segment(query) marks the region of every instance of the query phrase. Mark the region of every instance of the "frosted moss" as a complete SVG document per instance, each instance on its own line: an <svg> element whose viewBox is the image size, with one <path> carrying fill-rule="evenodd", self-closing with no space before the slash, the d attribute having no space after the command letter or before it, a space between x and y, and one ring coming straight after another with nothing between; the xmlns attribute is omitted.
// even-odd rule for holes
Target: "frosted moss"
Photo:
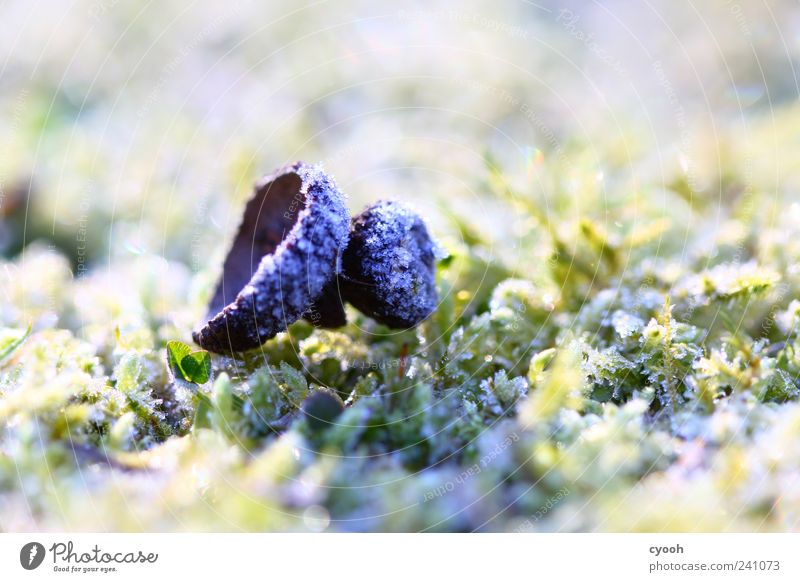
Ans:
<svg viewBox="0 0 800 582"><path fill-rule="evenodd" d="M335 331L319 329L299 318L267 343L249 351L211 355L207 378L198 353L179 376L167 357L172 340L190 345L189 331L217 290L208 285L209 271L193 275L184 262L143 255L73 280L63 256L42 246L29 248L25 259L4 263L0 276L8 300L0 311L0 528L5 529L79 529L306 530L305 509L324 506L331 530L563 531L608 530L787 530L800 499L794 486L800 435L800 352L797 348L800 247L792 244L800 224L789 212L763 228L763 221L743 224L758 233L736 252L722 245L712 257L705 237L687 240L681 225L668 226L653 208L643 210L645 227L598 228L560 209L550 225L536 209L536 194L519 191L513 208L526 208L530 237L511 242L463 223L437 233L450 255L439 262L426 225L396 204L382 204L363 215L362 248L397 268L367 266L384 303L403 310L403 323L424 318L414 329L388 331L376 304L369 316L348 307L349 322ZM587 202L586 212L602 218L603 206Z"/></svg>

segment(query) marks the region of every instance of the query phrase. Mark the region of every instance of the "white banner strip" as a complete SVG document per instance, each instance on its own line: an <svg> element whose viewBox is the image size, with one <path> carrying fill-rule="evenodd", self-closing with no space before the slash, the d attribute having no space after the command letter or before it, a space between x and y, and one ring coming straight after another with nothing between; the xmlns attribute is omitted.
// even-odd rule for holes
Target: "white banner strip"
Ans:
<svg viewBox="0 0 800 582"><path fill-rule="evenodd" d="M222 580L229 582L260 580L380 581L391 580L508 580L615 580L800 580L797 535L748 534L638 534L279 534L30 534L0 534L0 580L94 579L99 580Z"/></svg>

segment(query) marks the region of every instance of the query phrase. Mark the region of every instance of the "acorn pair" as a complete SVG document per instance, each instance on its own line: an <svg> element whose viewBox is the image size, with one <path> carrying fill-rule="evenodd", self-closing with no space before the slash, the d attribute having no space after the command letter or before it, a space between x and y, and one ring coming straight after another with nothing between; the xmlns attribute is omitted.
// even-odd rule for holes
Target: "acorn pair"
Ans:
<svg viewBox="0 0 800 582"><path fill-rule="evenodd" d="M194 341L207 350L224 353L248 350L259 346L302 317L319 327L338 327L347 323L343 303L348 302L375 320L392 328L413 327L428 317L435 309L438 299L435 281L436 247L421 217L400 203L389 201L374 204L350 220L343 195L332 178L319 167L299 162L265 177L256 184L253 196L246 205L243 218L224 263L222 276L209 305L209 320L202 329L193 333Z"/></svg>

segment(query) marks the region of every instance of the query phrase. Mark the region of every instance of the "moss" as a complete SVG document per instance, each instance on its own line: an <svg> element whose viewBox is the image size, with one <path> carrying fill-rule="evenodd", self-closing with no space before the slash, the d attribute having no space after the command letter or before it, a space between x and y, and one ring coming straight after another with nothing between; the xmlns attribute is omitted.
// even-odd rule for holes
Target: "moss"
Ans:
<svg viewBox="0 0 800 582"><path fill-rule="evenodd" d="M578 217L559 162L543 162L537 171L552 190L550 214L542 212L540 194L532 188L497 191L504 169L481 177L497 195L492 203L521 216L525 230L520 237L471 224L468 216L436 223L449 254L436 273L441 301L435 313L414 329L397 332L351 310L346 327L328 332L299 321L257 350L229 355L210 355L211 371L177 377L167 360L168 341L190 342L190 329L201 320L215 264L191 273L189 251L174 250L170 261L147 254L95 267L76 280L59 251L35 245L0 268L7 296L0 313L0 496L1 528L309 530L324 522L333 530L498 530L789 529L799 498L792 485L800 455L800 350L799 211L794 207L774 217L767 204L754 203L746 220L735 200L728 208L732 222L710 243L706 227L716 220L717 207L698 203L692 234L665 214L645 188L639 215L625 214L609 151L604 159L582 154L573 178L587 197ZM609 201L596 194L594 165L606 160ZM321 423L308 420L316 399L332 404ZM620 220L604 220L610 204L616 204ZM682 184L678 172L667 183ZM752 178L768 180L768 170Z"/></svg>

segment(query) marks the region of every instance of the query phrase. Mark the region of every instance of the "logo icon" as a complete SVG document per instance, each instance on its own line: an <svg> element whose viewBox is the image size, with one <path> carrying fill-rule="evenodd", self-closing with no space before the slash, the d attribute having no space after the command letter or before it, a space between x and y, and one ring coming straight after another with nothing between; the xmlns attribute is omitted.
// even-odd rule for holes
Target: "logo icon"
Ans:
<svg viewBox="0 0 800 582"><path fill-rule="evenodd" d="M37 542L29 542L23 546L20 552L20 562L23 568L27 570L33 570L40 566L45 557L45 549L43 545Z"/></svg>

